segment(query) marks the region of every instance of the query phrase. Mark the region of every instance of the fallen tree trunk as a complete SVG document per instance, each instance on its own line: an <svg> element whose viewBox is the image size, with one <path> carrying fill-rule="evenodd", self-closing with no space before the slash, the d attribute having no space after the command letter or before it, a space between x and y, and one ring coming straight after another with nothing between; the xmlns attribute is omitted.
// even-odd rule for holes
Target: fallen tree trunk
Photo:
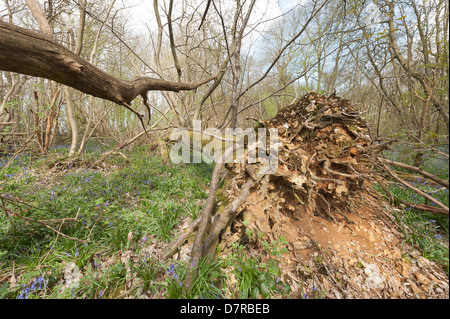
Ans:
<svg viewBox="0 0 450 319"><path fill-rule="evenodd" d="M192 90L214 79L213 77L194 83L174 82L148 77L139 77L129 80L118 78L108 74L72 52L48 36L41 33L26 29L0 21L0 70L25 74L33 76L47 78L74 88L84 93L114 102L130 109L130 104L137 96L141 95L146 103L146 93L151 90L173 91Z"/></svg>

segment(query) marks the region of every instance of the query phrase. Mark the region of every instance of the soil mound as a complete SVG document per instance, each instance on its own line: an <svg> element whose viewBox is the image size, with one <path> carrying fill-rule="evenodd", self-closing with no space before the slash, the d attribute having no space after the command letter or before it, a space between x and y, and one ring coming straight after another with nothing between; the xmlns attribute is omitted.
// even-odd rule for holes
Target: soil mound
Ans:
<svg viewBox="0 0 450 319"><path fill-rule="evenodd" d="M228 167L235 175L229 182L227 194L230 202L242 195L241 191L252 177L256 182L249 191L246 199L235 212L235 216L221 234L220 253L227 254L235 242L245 244L255 253L263 253L259 236L248 237L248 234L264 234L264 240L277 241L285 239L289 252L279 261L283 280L292 286L291 296L295 298L318 296L331 298L448 298L449 288L447 275L438 265L422 257L421 253L410 248L408 256L402 255L403 236L397 229L392 213L395 209L383 201L381 196L370 187L382 178L374 171L375 162L372 152L376 147L370 136L370 130L361 114L346 100L333 95L327 97L311 92L292 104L280 110L274 118L264 123L268 127L277 128L280 145L278 152L278 169L276 173L255 179L251 174L259 164L233 164Z"/></svg>

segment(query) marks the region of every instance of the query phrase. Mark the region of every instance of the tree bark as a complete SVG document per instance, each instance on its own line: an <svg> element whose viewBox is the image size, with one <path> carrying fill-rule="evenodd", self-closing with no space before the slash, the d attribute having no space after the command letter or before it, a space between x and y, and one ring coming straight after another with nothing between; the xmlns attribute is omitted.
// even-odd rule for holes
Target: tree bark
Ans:
<svg viewBox="0 0 450 319"><path fill-rule="evenodd" d="M420 174L427 178L428 178L437 183L447 188L449 188L449 181L447 180L442 179L437 176L434 175L415 166L411 166L406 164L382 158L377 158L380 160L390 165L391 165L409 170Z"/></svg>
<svg viewBox="0 0 450 319"><path fill-rule="evenodd" d="M417 210L429 212L441 215L449 216L449 211L445 210L445 209L433 206L423 204L411 203L404 203L406 207L411 207Z"/></svg>
<svg viewBox="0 0 450 319"><path fill-rule="evenodd" d="M106 73L75 54L63 46L57 43L50 37L37 32L22 28L8 23L0 22L0 70L25 74L33 76L47 78L74 88L84 93L111 101L128 108L131 102L139 95L144 96L148 91L153 90L173 91L192 90L216 78L215 76L195 83L173 82L147 77L140 77L129 80L117 78Z"/></svg>
<svg viewBox="0 0 450 319"><path fill-rule="evenodd" d="M46 34L50 36L53 36L53 31L39 4L34 0L25 0L26 3L30 11L37 22L39 27L42 32L42 33ZM53 10L49 9L50 13Z"/></svg>
<svg viewBox="0 0 450 319"><path fill-rule="evenodd" d="M75 117L74 109L72 101L72 97L71 92L68 86L64 86L63 90L65 99L66 105L67 118L71 129L71 144L68 155L70 157L74 155L75 155L76 150L78 142L78 126Z"/></svg>

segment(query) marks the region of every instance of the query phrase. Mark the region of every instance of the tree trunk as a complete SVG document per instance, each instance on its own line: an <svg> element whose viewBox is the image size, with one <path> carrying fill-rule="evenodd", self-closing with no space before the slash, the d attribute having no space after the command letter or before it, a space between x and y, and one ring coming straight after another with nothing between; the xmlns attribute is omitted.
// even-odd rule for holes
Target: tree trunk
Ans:
<svg viewBox="0 0 450 319"><path fill-rule="evenodd" d="M64 86L64 93L66 105L67 118L71 129L71 144L70 149L68 155L69 157L75 155L76 149L77 149L78 139L78 128L77 123L75 117L70 88L66 86Z"/></svg>
<svg viewBox="0 0 450 319"><path fill-rule="evenodd" d="M130 80L126 80L114 77L99 69L56 42L50 37L37 32L18 27L8 23L0 22L0 70L25 74L50 79L74 88L84 93L111 101L128 108L130 103L139 95L143 95L150 90L160 90L171 91L192 90L214 79L215 76L195 83L173 82L147 77L140 77Z"/></svg>

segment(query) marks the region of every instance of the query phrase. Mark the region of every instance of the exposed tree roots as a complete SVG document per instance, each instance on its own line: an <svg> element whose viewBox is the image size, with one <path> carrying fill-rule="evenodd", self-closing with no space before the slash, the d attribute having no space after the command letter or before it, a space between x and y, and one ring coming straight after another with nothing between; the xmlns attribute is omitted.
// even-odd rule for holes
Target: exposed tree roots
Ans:
<svg viewBox="0 0 450 319"><path fill-rule="evenodd" d="M345 216L351 213L359 214L357 209L363 193L372 194L371 184L378 183L388 192L383 173L387 173L400 183L405 184L386 164L393 164L375 155L390 143L374 145L368 126L359 112L351 106L348 100L333 96L327 97L310 92L295 103L284 108L272 119L264 123L265 128L277 128L279 145L278 154L278 170L272 175L257 174L262 164L235 164L227 165L228 172L233 176L229 181L230 188L226 190L230 203L213 212L221 174L225 166L222 162L216 165L210 185L209 195L201 216L194 221L166 251L164 258L171 257L195 229L198 228L192 248L185 286L186 290L190 288L196 277L196 267L202 258L213 258L218 249L218 245L225 232L241 213L245 214L247 206L259 207L260 203L264 202L264 218L267 218L269 228L258 224L258 218L246 217L264 232L275 238L280 232L282 215L299 213L297 207L301 207L305 213L320 216L335 223L341 221L352 222ZM437 202L440 207L432 212L448 215L448 208ZM248 202L251 194L253 201L256 197L257 202ZM423 196L422 191L409 187Z"/></svg>

